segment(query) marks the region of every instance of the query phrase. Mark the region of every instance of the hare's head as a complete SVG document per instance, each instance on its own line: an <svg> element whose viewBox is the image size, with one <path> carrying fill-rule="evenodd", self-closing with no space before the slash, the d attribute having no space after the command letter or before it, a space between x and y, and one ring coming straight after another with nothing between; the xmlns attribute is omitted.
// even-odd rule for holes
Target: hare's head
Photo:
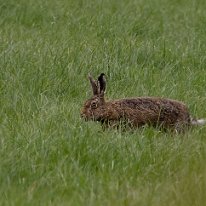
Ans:
<svg viewBox="0 0 206 206"><path fill-rule="evenodd" d="M105 76L102 72L96 81L95 81L91 75L88 76L90 83L92 87L93 94L92 98L89 99L85 102L83 107L81 111L81 117L87 120L101 121L103 117L103 115L105 111L105 102L104 95L106 87L106 83Z"/></svg>

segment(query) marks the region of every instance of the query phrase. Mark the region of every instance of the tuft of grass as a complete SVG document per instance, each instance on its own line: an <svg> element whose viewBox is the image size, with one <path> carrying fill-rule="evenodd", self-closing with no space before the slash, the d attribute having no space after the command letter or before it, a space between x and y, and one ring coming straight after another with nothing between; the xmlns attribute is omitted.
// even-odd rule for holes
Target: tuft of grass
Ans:
<svg viewBox="0 0 206 206"><path fill-rule="evenodd" d="M148 0L130 1L119 0L71 1L9 0L0 3L0 148L0 205L139 205L167 205L172 206L197 205L205 205L206 175L206 148L205 127L196 127L183 134L177 135L162 133L151 128L122 132L115 130L102 131L101 126L94 122L85 122L80 119L80 108L92 92L86 76L90 72L95 76L102 72L107 74L107 99L120 98L131 96L161 96L181 100L188 104L192 115L196 117L206 117L205 104L205 89L206 81L205 74L205 16L206 3L202 0L184 0L178 1L160 0L152 1Z"/></svg>

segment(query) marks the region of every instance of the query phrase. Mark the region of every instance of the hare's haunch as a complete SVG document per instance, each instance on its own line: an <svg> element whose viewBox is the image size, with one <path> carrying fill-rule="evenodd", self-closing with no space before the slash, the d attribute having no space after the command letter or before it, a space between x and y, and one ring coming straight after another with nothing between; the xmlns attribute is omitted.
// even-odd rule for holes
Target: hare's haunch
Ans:
<svg viewBox="0 0 206 206"><path fill-rule="evenodd" d="M129 98L109 101L105 101L104 95L106 88L106 81L105 76L102 72L96 81L93 77L89 74L89 79L92 87L93 93L93 97L85 102L81 112L81 116L86 120L98 121L105 125L113 127L118 127L121 123L126 123L133 128L135 127L137 128L146 125L150 125L161 129L168 130L173 130L179 132L184 130L192 125L200 125L205 124L206 121L201 119L200 120L196 120L191 117L187 107L184 103L178 101L165 98L155 97L143 97Z"/></svg>

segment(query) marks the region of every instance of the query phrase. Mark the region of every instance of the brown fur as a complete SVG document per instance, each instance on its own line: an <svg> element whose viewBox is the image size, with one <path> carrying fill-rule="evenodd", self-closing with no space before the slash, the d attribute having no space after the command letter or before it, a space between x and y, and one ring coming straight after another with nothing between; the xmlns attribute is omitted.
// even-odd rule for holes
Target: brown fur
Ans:
<svg viewBox="0 0 206 206"><path fill-rule="evenodd" d="M127 123L130 127L140 127L145 125L149 125L160 128L164 129L168 129L178 131L182 131L193 123L192 122L187 106L183 103L175 100L157 97L143 97L129 98L109 101L105 101L104 96L106 86L106 82L105 78L99 78L104 76L104 74L101 74L97 81L94 81L90 75L89 77L93 90L93 97L85 102L81 112L81 116L86 120L98 121L109 126L119 126L123 122Z"/></svg>

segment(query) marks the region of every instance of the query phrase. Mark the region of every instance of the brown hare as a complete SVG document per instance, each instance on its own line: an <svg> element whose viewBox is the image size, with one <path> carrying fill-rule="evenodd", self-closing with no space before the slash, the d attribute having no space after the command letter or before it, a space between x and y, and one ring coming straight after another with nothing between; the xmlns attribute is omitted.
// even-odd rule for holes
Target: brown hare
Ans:
<svg viewBox="0 0 206 206"><path fill-rule="evenodd" d="M136 128L141 127L145 125L150 125L157 128L165 130L170 130L178 132L182 132L187 128L192 125L202 125L206 123L206 121L203 119L196 120L191 117L187 107L184 103L174 100L165 98L157 97L140 97L120 99L116 100L106 101L104 96L106 87L106 81L105 76L102 72L96 81L95 81L91 75L89 75L89 79L92 87L93 93L93 97L86 101L81 111L81 117L87 120L97 121L101 122L104 127L115 127L117 128L122 125L131 127L132 128Z"/></svg>

